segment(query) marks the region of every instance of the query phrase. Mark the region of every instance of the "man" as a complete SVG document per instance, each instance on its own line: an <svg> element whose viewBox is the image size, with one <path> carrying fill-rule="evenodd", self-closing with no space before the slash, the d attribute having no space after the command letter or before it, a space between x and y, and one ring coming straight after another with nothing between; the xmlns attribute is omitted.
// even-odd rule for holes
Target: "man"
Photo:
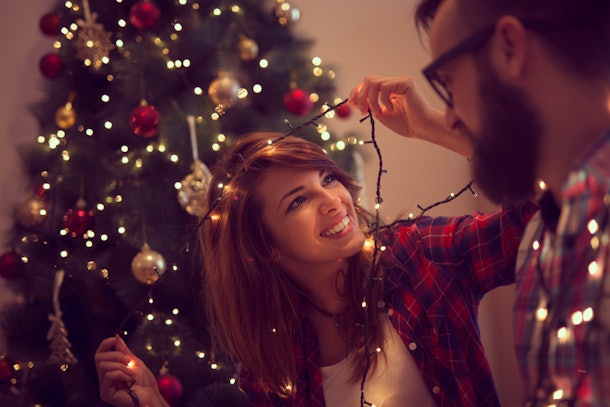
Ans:
<svg viewBox="0 0 610 407"><path fill-rule="evenodd" d="M530 405L610 406L610 19L610 1L603 0L421 0L416 12L416 24L428 32L433 62L422 72L445 103L445 126L439 125L438 114L422 100L410 78L401 81L391 78L369 77L350 94L350 102L363 110L368 110L385 125L405 136L423 138L451 148L451 135L468 139L473 147L472 162L475 180L488 197L498 204L537 196L541 185L540 212L530 223L521 244L522 250L516 274L517 296L514 310L515 346L519 367Z"/></svg>

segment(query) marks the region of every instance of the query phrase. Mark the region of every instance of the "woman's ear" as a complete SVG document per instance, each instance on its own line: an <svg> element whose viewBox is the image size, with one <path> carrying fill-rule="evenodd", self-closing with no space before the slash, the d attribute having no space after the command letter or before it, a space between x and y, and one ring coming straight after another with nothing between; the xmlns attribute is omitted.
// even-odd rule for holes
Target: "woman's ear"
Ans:
<svg viewBox="0 0 610 407"><path fill-rule="evenodd" d="M492 49L491 53L492 63L501 79L510 80L518 79L524 74L527 61L529 54L528 40L529 36L528 31L520 20L513 16L503 16L496 22L496 30L492 39Z"/></svg>

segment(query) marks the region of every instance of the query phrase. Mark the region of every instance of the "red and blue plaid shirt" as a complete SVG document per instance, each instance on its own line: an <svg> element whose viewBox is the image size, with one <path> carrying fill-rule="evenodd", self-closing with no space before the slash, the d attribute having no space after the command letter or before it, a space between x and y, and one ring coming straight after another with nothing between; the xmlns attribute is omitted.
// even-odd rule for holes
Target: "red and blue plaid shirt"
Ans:
<svg viewBox="0 0 610 407"><path fill-rule="evenodd" d="M517 297L515 305L515 344L520 371L530 398L539 405L610 406L610 133L609 133L586 154L569 177L561 193L561 208L557 207L549 193L542 198L540 212L528 226L520 249L517 273Z"/></svg>
<svg viewBox="0 0 610 407"><path fill-rule="evenodd" d="M390 321L411 354L428 389L438 406L500 406L490 369L481 341L477 319L478 305L484 294L496 287L513 283L516 252L525 224L537 208L528 203L485 215L454 217L423 217L416 220L399 222L384 233L381 239L388 249L383 254L394 256L403 267L384 267L385 301ZM305 317L302 323L304 336L294 339L299 377L296 395L283 399L273 394L264 393L246 371L242 372L240 385L248 396L250 405L255 407L270 406L325 407L317 335L311 321Z"/></svg>

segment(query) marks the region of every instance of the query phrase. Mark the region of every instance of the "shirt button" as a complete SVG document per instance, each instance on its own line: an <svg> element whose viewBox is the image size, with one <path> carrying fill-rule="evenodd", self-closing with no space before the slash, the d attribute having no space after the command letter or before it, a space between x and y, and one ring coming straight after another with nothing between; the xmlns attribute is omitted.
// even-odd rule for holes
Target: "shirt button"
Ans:
<svg viewBox="0 0 610 407"><path fill-rule="evenodd" d="M417 344L414 342L410 342L408 345L409 349L412 351L416 350L417 348Z"/></svg>
<svg viewBox="0 0 610 407"><path fill-rule="evenodd" d="M440 387L438 386L434 386L432 389L433 394L435 394L435 395L440 393Z"/></svg>

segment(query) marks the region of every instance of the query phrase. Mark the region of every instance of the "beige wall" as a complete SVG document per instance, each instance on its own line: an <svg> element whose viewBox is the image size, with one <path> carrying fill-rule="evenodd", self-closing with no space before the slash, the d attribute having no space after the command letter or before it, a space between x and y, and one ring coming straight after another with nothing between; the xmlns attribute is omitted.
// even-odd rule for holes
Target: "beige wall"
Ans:
<svg viewBox="0 0 610 407"><path fill-rule="evenodd" d="M442 106L424 82L420 72L429 59L425 48L426 38L421 43L413 27L412 9L416 0L382 0L372 1L336 0L287 0L301 10L301 20L292 26L299 33L316 41L311 55L321 56L323 63L337 67L337 97L346 98L350 89L366 75L414 76L423 92L438 107ZM4 244L12 219L12 207L23 198L25 180L22 176L13 146L22 141L33 141L37 134L37 126L26 105L40 96L42 79L38 69L38 59L50 46L50 40L43 37L38 28L38 20L54 2L49 0L0 3L0 34L4 47L0 80L0 143L0 254L5 248ZM400 138L378 125L376 133L387 174L382 176L381 190L383 219L390 220L401 212L417 212L417 205L427 206L462 188L470 179L468 164L461 156L421 142ZM480 315L483 336L504 406L518 405L522 394L513 358L511 335L512 323L511 317L512 287L499 289L487 296L483 303ZM493 208L481 197L476 198L469 194L436 209L431 214L454 215ZM372 207L378 166L376 155L371 146L364 171L368 204ZM360 124L355 114L347 120L336 119L332 127L339 132L355 131L367 138L371 132L368 122ZM0 280L0 305L10 296Z"/></svg>

